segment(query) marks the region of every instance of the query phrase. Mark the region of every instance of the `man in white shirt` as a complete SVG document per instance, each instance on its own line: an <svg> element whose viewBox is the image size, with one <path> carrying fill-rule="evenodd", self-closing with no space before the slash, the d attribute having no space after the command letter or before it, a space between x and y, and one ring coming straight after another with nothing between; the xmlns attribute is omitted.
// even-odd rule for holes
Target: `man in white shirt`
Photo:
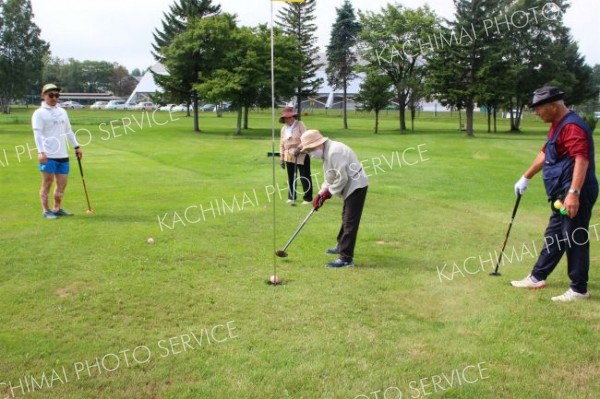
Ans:
<svg viewBox="0 0 600 399"><path fill-rule="evenodd" d="M339 255L338 259L328 263L327 267L337 268L354 266L354 251L360 222L366 198L368 186L368 179L362 168L361 163L352 149L343 143L331 140L322 136L318 130L307 130L301 137L301 151L308 154L313 158L322 159L325 178L320 191L313 201L314 210L321 208L325 201L335 195L341 196L344 201L342 216L342 224L337 237L337 246L326 250L327 254Z"/></svg>
<svg viewBox="0 0 600 399"><path fill-rule="evenodd" d="M67 139L74 148L77 157L81 159L83 155L76 137L71 128L70 122L66 111L57 105L61 89L54 84L45 84L42 89L42 104L32 115L32 125L35 142L38 152L39 169L42 177L42 183L40 191L40 199L43 211L42 217L49 219L55 219L59 216L72 216L72 214L64 210L61 206L68 179L69 165ZM51 186L55 182L56 184L53 197L54 201L54 208L49 207L49 194Z"/></svg>

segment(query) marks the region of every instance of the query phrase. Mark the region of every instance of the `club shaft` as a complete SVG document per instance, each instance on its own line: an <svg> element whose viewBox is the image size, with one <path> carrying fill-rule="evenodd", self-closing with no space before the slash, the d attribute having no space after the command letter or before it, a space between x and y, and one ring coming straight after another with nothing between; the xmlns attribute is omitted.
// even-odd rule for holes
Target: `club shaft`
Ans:
<svg viewBox="0 0 600 399"><path fill-rule="evenodd" d="M88 207L88 211L90 211L92 210L90 202L84 177L83 170L81 162L81 158L77 157L80 174L81 176L85 194Z"/></svg>
<svg viewBox="0 0 600 399"><path fill-rule="evenodd" d="M291 243L295 238L303 227L307 222L313 214L315 211L314 207L309 214L306 217L301 224L293 234L284 247L284 248L280 251L285 252Z"/></svg>
<svg viewBox="0 0 600 399"><path fill-rule="evenodd" d="M294 162L294 171L292 187L293 193L292 199L292 203L295 204L296 200L296 189L297 169L297 157L296 155Z"/></svg>
<svg viewBox="0 0 600 399"><path fill-rule="evenodd" d="M509 224L508 229L506 234L498 261L496 266L493 273L497 273L503 256L504 252L509 236L512 227L518 208L522 196L523 195L519 194L516 201L515 205L513 209L511 220Z"/></svg>

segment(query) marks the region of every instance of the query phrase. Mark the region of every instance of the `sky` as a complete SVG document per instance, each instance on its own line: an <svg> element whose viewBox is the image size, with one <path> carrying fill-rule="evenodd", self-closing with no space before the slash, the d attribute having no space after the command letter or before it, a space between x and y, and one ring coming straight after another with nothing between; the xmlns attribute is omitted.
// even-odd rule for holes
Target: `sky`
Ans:
<svg viewBox="0 0 600 399"><path fill-rule="evenodd" d="M130 70L137 68L144 70L155 63L151 53L154 30L161 25L163 14L175 0L31 0L35 22L41 30L41 37L49 43L52 55L64 59L73 58L81 61L86 60L117 62ZM565 24L571 29L571 33L587 63L592 66L600 63L600 0L571 0L571 6L565 15ZM223 11L237 14L240 25L254 26L260 23L269 23L272 3L275 16L285 3L266 0L212 0L216 4L220 4ZM388 3L399 3L411 8L427 4L441 17L452 19L454 11L453 0L350 0L355 10L378 11ZM323 51L329 40L330 29L336 18L336 7L343 5L343 0L318 0L316 14L318 44Z"/></svg>

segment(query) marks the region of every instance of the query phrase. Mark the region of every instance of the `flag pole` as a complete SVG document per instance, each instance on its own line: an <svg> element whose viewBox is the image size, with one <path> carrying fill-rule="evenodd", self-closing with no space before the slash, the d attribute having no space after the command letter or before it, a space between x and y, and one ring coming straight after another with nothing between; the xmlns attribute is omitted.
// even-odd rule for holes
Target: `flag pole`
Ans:
<svg viewBox="0 0 600 399"><path fill-rule="evenodd" d="M270 0L270 25L271 57L271 92L272 126L271 125L272 134L272 187L276 187L275 176L275 122L275 95L274 60L274 37L273 18L274 2ZM273 212L273 252L272 250L273 258L273 275L277 276L276 251L276 204L275 196L273 198L272 208Z"/></svg>

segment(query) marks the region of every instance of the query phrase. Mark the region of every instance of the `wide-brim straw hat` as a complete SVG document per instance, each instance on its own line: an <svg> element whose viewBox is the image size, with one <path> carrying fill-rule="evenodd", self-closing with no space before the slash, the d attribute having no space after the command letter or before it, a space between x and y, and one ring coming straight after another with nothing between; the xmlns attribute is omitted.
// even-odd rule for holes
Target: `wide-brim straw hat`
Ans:
<svg viewBox="0 0 600 399"><path fill-rule="evenodd" d="M312 129L304 132L300 138L301 142L299 147L302 152L306 152L315 148L324 143L328 140L328 137L324 137L318 130Z"/></svg>
<svg viewBox="0 0 600 399"><path fill-rule="evenodd" d="M550 86L546 86L536 90L533 94L533 98L529 105L530 108L534 108L541 105L564 99L565 93L559 90L558 88Z"/></svg>
<svg viewBox="0 0 600 399"><path fill-rule="evenodd" d="M292 107L288 107L284 108L280 117L279 120L280 123L284 123L286 118L293 117L297 117L298 114L294 110Z"/></svg>

